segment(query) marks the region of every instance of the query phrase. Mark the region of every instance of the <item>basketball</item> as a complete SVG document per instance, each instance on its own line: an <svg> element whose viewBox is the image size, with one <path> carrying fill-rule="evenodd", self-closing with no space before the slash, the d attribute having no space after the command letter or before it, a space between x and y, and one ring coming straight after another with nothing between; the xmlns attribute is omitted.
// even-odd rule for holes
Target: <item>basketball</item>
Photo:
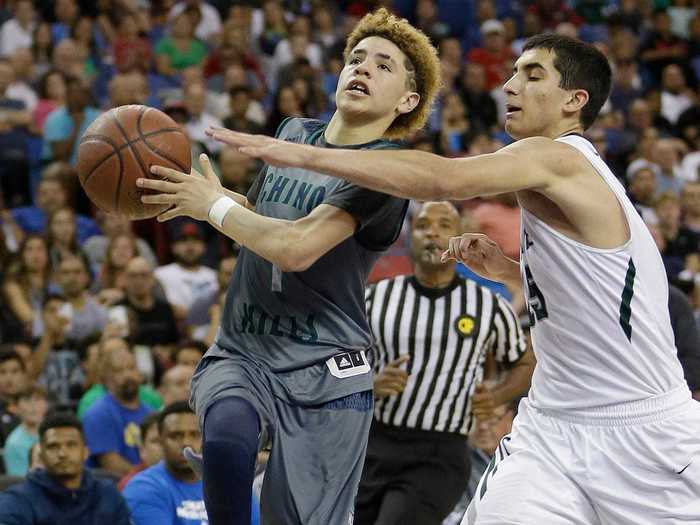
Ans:
<svg viewBox="0 0 700 525"><path fill-rule="evenodd" d="M140 197L149 191L136 186L137 178L158 178L150 172L151 165L160 165L190 174L191 164L191 152L189 140L175 121L157 109L141 105L128 105L118 107L104 113L91 124L80 139L77 166L80 183L88 196L97 207L108 213L115 213L133 220L145 219L158 215L170 206L141 203Z"/></svg>

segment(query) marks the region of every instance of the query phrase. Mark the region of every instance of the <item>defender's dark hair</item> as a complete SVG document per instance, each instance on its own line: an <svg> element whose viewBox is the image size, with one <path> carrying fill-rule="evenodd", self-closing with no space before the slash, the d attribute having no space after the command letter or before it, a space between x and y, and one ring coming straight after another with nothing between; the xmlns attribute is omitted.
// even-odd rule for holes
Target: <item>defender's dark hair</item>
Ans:
<svg viewBox="0 0 700 525"><path fill-rule="evenodd" d="M161 433L163 429L164 421L169 415L185 413L192 414L194 413L190 407L187 401L177 401L168 405L159 413L158 424L158 428Z"/></svg>
<svg viewBox="0 0 700 525"><path fill-rule="evenodd" d="M48 414L42 421L38 430L40 440L42 440L46 432L51 429L68 427L77 429L84 440L83 426L81 422L73 413L65 411L61 412L53 412Z"/></svg>
<svg viewBox="0 0 700 525"><path fill-rule="evenodd" d="M596 48L577 39L552 33L547 33L534 36L527 40L523 48L523 52L532 49L545 49L555 54L553 65L561 76L560 87L566 90L581 89L588 92L589 99L586 105L582 108L580 120L585 130L594 123L600 110L610 94L612 73L610 65L605 55Z"/></svg>

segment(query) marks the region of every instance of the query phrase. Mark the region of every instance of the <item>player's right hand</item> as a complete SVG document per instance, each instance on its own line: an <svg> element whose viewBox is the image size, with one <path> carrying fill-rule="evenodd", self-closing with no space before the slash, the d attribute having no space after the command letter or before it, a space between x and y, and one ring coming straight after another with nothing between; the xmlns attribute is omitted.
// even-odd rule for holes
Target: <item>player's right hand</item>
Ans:
<svg viewBox="0 0 700 525"><path fill-rule="evenodd" d="M379 399L394 395L398 395L405 389L408 377L408 373L399 367L404 363L409 362L410 356L404 355L389 363L374 377L374 393L375 399Z"/></svg>
<svg viewBox="0 0 700 525"><path fill-rule="evenodd" d="M449 239L448 249L441 255L441 262L452 260L462 263L481 276L494 281L507 281L514 269L514 261L505 256L497 243L487 236L479 233L467 233L457 237L453 237Z"/></svg>

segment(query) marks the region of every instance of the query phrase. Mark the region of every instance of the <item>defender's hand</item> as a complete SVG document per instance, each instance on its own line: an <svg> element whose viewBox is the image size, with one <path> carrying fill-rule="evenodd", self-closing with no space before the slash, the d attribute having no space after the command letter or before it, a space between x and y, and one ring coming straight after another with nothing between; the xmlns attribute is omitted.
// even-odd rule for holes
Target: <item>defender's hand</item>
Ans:
<svg viewBox="0 0 700 525"><path fill-rule="evenodd" d="M156 218L160 222L166 221L179 216L188 216L205 222L208 218L209 209L216 200L223 195L221 183L212 168L207 156L203 153L200 158L204 173L203 175L193 169L190 175L162 166L151 166L151 172L169 180L158 180L141 178L137 179L137 187L158 191L158 194L145 195L141 197L142 202L149 204L170 204L171 208L161 214Z"/></svg>
<svg viewBox="0 0 700 525"><path fill-rule="evenodd" d="M205 131L208 136L235 149L245 155L260 159L269 165L276 166L304 167L313 152L313 147L293 143L263 135L253 135L229 130L217 127L210 127Z"/></svg>
<svg viewBox="0 0 700 525"><path fill-rule="evenodd" d="M513 264L518 264L504 255L497 243L484 234L476 233L467 233L458 237L454 237L449 240L449 248L442 254L441 261L455 260L464 264L481 276L494 281L501 281L513 271Z"/></svg>

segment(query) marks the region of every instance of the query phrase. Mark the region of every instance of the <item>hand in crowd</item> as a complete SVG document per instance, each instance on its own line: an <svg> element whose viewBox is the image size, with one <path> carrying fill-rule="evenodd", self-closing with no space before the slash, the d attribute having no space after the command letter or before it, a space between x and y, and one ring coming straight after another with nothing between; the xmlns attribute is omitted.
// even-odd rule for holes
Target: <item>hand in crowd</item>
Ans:
<svg viewBox="0 0 700 525"><path fill-rule="evenodd" d="M44 335L52 341L59 341L63 339L63 335L65 332L71 321L59 312L49 308L43 310Z"/></svg>
<svg viewBox="0 0 700 525"><path fill-rule="evenodd" d="M121 301L124 297L124 292L117 288L111 288L100 291L97 298L99 303L105 306L111 306Z"/></svg>
<svg viewBox="0 0 700 525"><path fill-rule="evenodd" d="M472 397L472 409L475 417L480 420L488 420L494 417L496 408L497 406L495 398L491 390L480 382L475 387L474 393Z"/></svg>
<svg viewBox="0 0 700 525"><path fill-rule="evenodd" d="M404 355L388 363L374 378L374 394L377 399L399 394L405 389L408 378L408 374L406 370L399 367L410 360L410 356Z"/></svg>
<svg viewBox="0 0 700 525"><path fill-rule="evenodd" d="M168 204L172 206L157 217L158 221L166 221L181 216L188 216L205 222L208 218L208 213L211 206L223 193L221 182L213 170L208 155L202 154L200 160L204 173L202 174L193 169L190 175L162 166L152 166L151 172L167 180L158 180L141 178L137 179L137 185L142 188L153 190L160 193L141 196L142 202L149 204Z"/></svg>

